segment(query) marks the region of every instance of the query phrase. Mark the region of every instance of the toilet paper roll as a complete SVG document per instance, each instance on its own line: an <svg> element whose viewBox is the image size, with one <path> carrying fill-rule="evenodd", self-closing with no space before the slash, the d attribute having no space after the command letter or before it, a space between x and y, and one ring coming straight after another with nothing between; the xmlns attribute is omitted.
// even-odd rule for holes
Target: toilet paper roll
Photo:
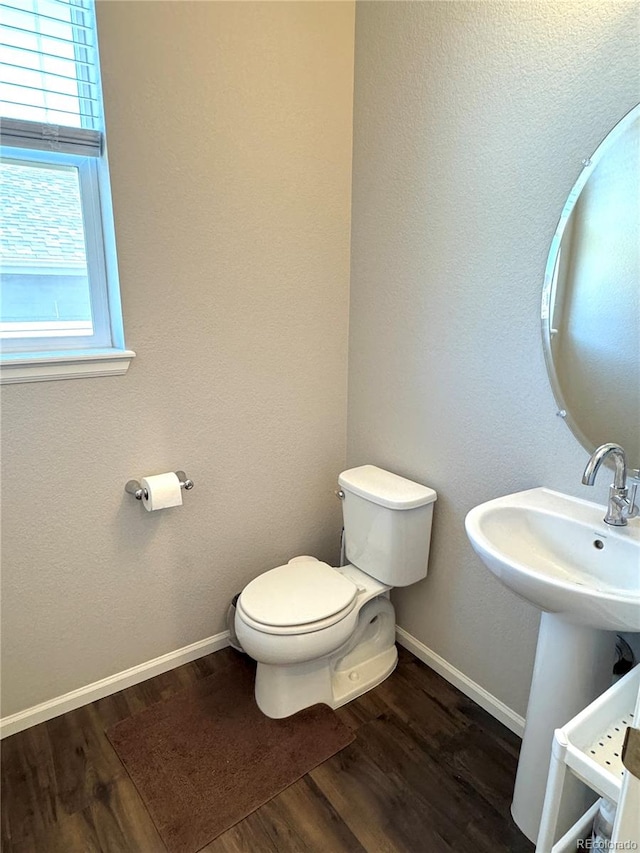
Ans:
<svg viewBox="0 0 640 853"><path fill-rule="evenodd" d="M143 491L142 503L147 511L154 511L170 507L182 505L182 491L180 487L180 481L174 472L169 472L140 479Z"/></svg>

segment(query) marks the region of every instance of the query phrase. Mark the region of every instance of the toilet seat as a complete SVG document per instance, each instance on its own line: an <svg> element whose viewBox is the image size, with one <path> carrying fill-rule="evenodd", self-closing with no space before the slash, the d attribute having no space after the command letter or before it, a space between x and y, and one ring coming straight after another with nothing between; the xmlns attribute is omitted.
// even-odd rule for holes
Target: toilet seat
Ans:
<svg viewBox="0 0 640 853"><path fill-rule="evenodd" d="M356 603L358 588L351 580L327 564L312 558L296 558L289 563L266 572L249 583L242 593L238 602L239 615L249 625L265 633L278 634L301 634L321 630L340 621L352 611Z"/></svg>
<svg viewBox="0 0 640 853"><path fill-rule="evenodd" d="M273 626L266 623L262 623L252 619L244 612L240 601L238 601L236 609L237 614L242 621L248 626L264 634L281 636L294 635L300 636L301 635L315 633L331 627L341 622L355 610L355 601L345 609L332 616L318 621L305 624L283 627Z"/></svg>

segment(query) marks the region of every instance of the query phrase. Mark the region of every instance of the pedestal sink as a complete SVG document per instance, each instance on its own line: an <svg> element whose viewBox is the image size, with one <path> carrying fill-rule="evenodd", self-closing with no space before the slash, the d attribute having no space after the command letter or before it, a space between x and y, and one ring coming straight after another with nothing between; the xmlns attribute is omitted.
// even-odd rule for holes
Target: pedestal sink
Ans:
<svg viewBox="0 0 640 853"><path fill-rule="evenodd" d="M606 508L541 487L489 501L472 509L466 517L466 531L474 549L496 577L511 590L543 611L541 620L525 730L513 797L512 814L518 826L531 841L536 841L542 808L554 729L566 723L610 685L616 632L640 632L640 519L631 520L626 527L613 528L602 521ZM570 796L559 829L567 828L583 809L576 790L573 803Z"/></svg>

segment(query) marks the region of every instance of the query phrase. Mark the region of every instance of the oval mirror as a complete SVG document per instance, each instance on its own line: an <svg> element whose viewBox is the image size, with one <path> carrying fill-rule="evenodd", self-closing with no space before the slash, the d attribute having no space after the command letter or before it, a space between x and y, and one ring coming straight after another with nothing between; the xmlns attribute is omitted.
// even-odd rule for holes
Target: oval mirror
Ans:
<svg viewBox="0 0 640 853"><path fill-rule="evenodd" d="M625 449L629 468L640 467L640 110L639 104L619 122L603 141L590 160L585 161L583 170L567 200L552 242L546 268L542 304L542 331L547 369L560 413L574 434L588 452L607 442L617 443Z"/></svg>

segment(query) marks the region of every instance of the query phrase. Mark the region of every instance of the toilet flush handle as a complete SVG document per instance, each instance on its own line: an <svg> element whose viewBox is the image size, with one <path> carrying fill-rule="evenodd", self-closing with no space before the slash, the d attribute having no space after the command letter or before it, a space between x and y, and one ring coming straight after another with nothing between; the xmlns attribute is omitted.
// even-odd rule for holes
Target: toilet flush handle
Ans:
<svg viewBox="0 0 640 853"><path fill-rule="evenodd" d="M340 500L344 500L345 496L345 494L343 490L335 490L335 494Z"/></svg>

